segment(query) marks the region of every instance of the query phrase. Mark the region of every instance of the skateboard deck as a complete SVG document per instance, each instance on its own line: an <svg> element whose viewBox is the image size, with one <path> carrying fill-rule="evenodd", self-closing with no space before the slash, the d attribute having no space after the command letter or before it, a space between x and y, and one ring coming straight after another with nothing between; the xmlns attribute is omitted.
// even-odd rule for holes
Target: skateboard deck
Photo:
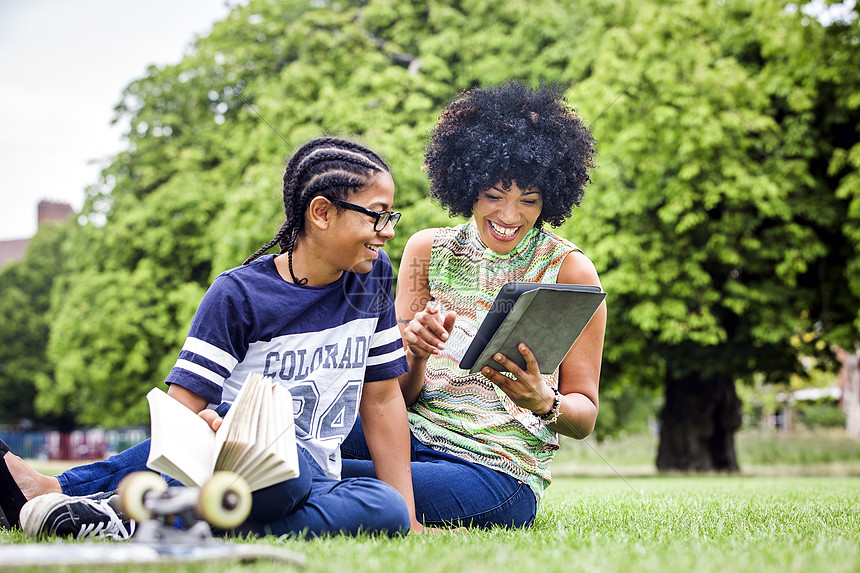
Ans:
<svg viewBox="0 0 860 573"><path fill-rule="evenodd" d="M306 562L304 556L289 550L261 544L212 541L195 545L127 542L123 543L97 542L63 542L14 544L0 545L0 569L16 567L55 565L59 566L82 565L140 564L166 562L234 561L245 562L265 559L302 567Z"/></svg>

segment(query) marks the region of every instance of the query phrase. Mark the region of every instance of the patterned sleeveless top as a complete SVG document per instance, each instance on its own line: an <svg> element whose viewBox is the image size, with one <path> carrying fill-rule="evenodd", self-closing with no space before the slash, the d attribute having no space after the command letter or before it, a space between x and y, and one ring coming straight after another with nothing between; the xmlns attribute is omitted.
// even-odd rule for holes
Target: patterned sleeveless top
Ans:
<svg viewBox="0 0 860 573"><path fill-rule="evenodd" d="M533 228L509 254L500 255L485 247L477 235L476 223L472 221L455 227L438 229L433 242L429 270L430 295L448 311L454 310L458 316L444 352L428 359L423 388L415 404L408 409L412 434L423 443L433 448L503 472L530 486L538 500L551 479L549 465L558 447L557 435L528 410L522 409L480 373L471 374L457 366L498 293L506 282L515 281L554 283L565 257L579 248L548 230ZM553 388L558 387L558 372L542 377Z"/></svg>

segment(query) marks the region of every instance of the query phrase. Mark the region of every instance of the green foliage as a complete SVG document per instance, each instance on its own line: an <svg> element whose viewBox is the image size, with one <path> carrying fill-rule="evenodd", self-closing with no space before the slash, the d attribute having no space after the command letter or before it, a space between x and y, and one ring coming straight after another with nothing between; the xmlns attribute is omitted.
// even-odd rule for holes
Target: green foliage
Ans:
<svg viewBox="0 0 860 573"><path fill-rule="evenodd" d="M835 401L823 400L812 402L802 402L797 404L796 409L798 423L810 428L826 427L835 428L845 428L846 416L839 405Z"/></svg>
<svg viewBox="0 0 860 573"><path fill-rule="evenodd" d="M631 383L627 384L621 384L617 383L605 385L600 392L600 407L598 419L593 434L596 439L602 441L607 438L617 436L622 432L628 433L647 432L657 419L660 405L658 393L653 387Z"/></svg>
<svg viewBox="0 0 860 573"><path fill-rule="evenodd" d="M72 270L54 285L49 353L56 371L35 377L39 393L36 405L41 413L73 412L79 423L110 426L145 422L149 414L143 398L147 391L166 376L182 343L187 326L211 276L212 247L208 233L212 219L222 207L206 173L179 173L140 199L129 192L112 197L113 213L103 228L81 227L65 247Z"/></svg>
<svg viewBox="0 0 860 573"><path fill-rule="evenodd" d="M128 147L105 171L101 183L89 190L84 214L95 224L80 229L67 248L75 253L72 269L55 289L49 355L57 369L38 378L40 410L44 412L70 411L80 423L120 424L145 422L144 392L166 375L190 319L190 309L217 272L237 265L275 233L283 219L279 189L284 160L302 141L326 133L355 136L387 158L397 181L397 206L407 214L389 248L396 267L406 238L423 227L452 223L440 208L427 200L427 182L419 167L427 135L442 107L458 92L474 85L516 77L560 79L568 70L535 68L536 58L563 62L572 52L558 33L563 29L583 29L582 23L551 1L552 11L523 1L497 6L481 3L452 6L448 3L331 2L321 5L293 0L275 3L258 1L236 9L176 65L150 69L146 76L128 86L116 111L129 119Z"/></svg>
<svg viewBox="0 0 860 573"><path fill-rule="evenodd" d="M76 411L78 421L83 424L113 426L148 420L148 405L142 398L154 385L164 379L173 363L184 338L183 325L187 324L202 295L202 288L187 282L182 288L166 289L159 287L164 270L145 260L133 271L118 270L76 274L63 293L64 302L58 305L60 315L53 321L49 352L55 362L55 377L40 376L35 380L40 391L36 404L41 411L53 413Z"/></svg>
<svg viewBox="0 0 860 573"><path fill-rule="evenodd" d="M857 99L847 96L846 85L857 87L856 50L849 52L846 43L857 40L858 25L824 27L784 11L782 2L728 2L712 3L613 3L619 22L606 31L592 62L593 74L572 89L572 100L581 104L585 117L597 119L613 92L625 94L593 124L601 149L601 169L584 207L589 219L568 223L597 265L605 290L610 293L607 347L610 377L632 371L642 381L657 383L667 375L679 377L695 371L705 379L719 372L746 379L759 372L776 381L799 371L798 354L825 355L829 343L846 344L856 339L859 299L845 275L856 266L856 254L849 230L857 226L848 206L857 198L842 190L856 173L843 161L838 176L826 175L827 166L857 145ZM792 346L791 338L813 332L801 349ZM849 59L855 68L834 79Z"/></svg>
<svg viewBox="0 0 860 573"><path fill-rule="evenodd" d="M3 318L3 327L0 331L0 424L15 424L25 419L37 423L56 423L61 420L41 416L35 411L34 402L37 390L33 380L39 376L50 377L53 373L53 367L47 356L46 347L51 326L49 315L51 289L57 277L61 276L66 265L59 248L70 232L70 224L53 223L41 227L38 232L30 241L23 259L9 264L0 273L0 314Z"/></svg>
<svg viewBox="0 0 860 573"><path fill-rule="evenodd" d="M559 232L583 248L596 265L610 298L599 431L609 436L628 424L641 426L662 379L690 370L748 378L757 372L778 381L797 370L797 355L817 356L826 368L829 343L851 344L860 326L860 148L858 144L858 23L826 27L785 10L780 0L695 3L574 0L360 1L252 0L215 25L175 66L153 67L124 91L116 113L129 120L128 144L88 192L83 214L91 223L72 230L62 244L62 270L33 316L18 323L50 341L40 365L16 365L17 372L36 367L40 412L72 414L79 423L121 424L145 422L144 393L167 374L201 295L217 273L237 265L275 234L283 219L280 191L284 159L304 141L324 133L354 136L381 153L391 165L403 219L388 250L397 269L405 239L420 228L456 223L427 198L427 181L419 166L428 135L441 108L463 89L510 80L559 82L600 140L600 168L582 206ZM3 301L4 317L27 298L19 293Z"/></svg>

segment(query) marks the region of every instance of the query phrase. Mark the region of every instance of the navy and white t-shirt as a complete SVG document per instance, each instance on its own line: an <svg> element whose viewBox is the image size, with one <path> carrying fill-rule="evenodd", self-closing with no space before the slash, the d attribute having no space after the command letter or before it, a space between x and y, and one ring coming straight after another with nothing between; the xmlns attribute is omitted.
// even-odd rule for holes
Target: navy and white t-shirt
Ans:
<svg viewBox="0 0 860 573"><path fill-rule="evenodd" d="M208 400L211 405L233 401L249 372L258 372L279 382L292 393L297 438L330 477L340 478L340 445L351 429L357 416L363 383L395 378L408 370L393 303L391 263L386 253L379 251L379 257L366 275L346 271L335 283L320 287L298 286L283 279L278 272L272 255L262 257L249 264L221 273L209 288L197 310L179 358L166 379L167 384L177 384Z"/></svg>

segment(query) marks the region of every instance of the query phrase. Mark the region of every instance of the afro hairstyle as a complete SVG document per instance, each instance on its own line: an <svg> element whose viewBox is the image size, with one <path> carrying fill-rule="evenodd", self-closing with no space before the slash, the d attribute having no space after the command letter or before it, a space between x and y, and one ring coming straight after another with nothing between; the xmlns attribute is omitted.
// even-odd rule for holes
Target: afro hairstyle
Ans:
<svg viewBox="0 0 860 573"><path fill-rule="evenodd" d="M583 121L567 103L562 91L556 86L542 85L535 90L523 83L509 82L497 87L477 88L465 92L442 111L426 150L424 167L430 182L430 194L453 216L470 217L479 193L501 182L506 189L514 181L522 190L535 187L541 191L543 205L542 212L535 225L539 227L544 222L557 226L570 216L573 206L580 204L586 186L591 180L588 172L595 166L595 140Z"/></svg>

